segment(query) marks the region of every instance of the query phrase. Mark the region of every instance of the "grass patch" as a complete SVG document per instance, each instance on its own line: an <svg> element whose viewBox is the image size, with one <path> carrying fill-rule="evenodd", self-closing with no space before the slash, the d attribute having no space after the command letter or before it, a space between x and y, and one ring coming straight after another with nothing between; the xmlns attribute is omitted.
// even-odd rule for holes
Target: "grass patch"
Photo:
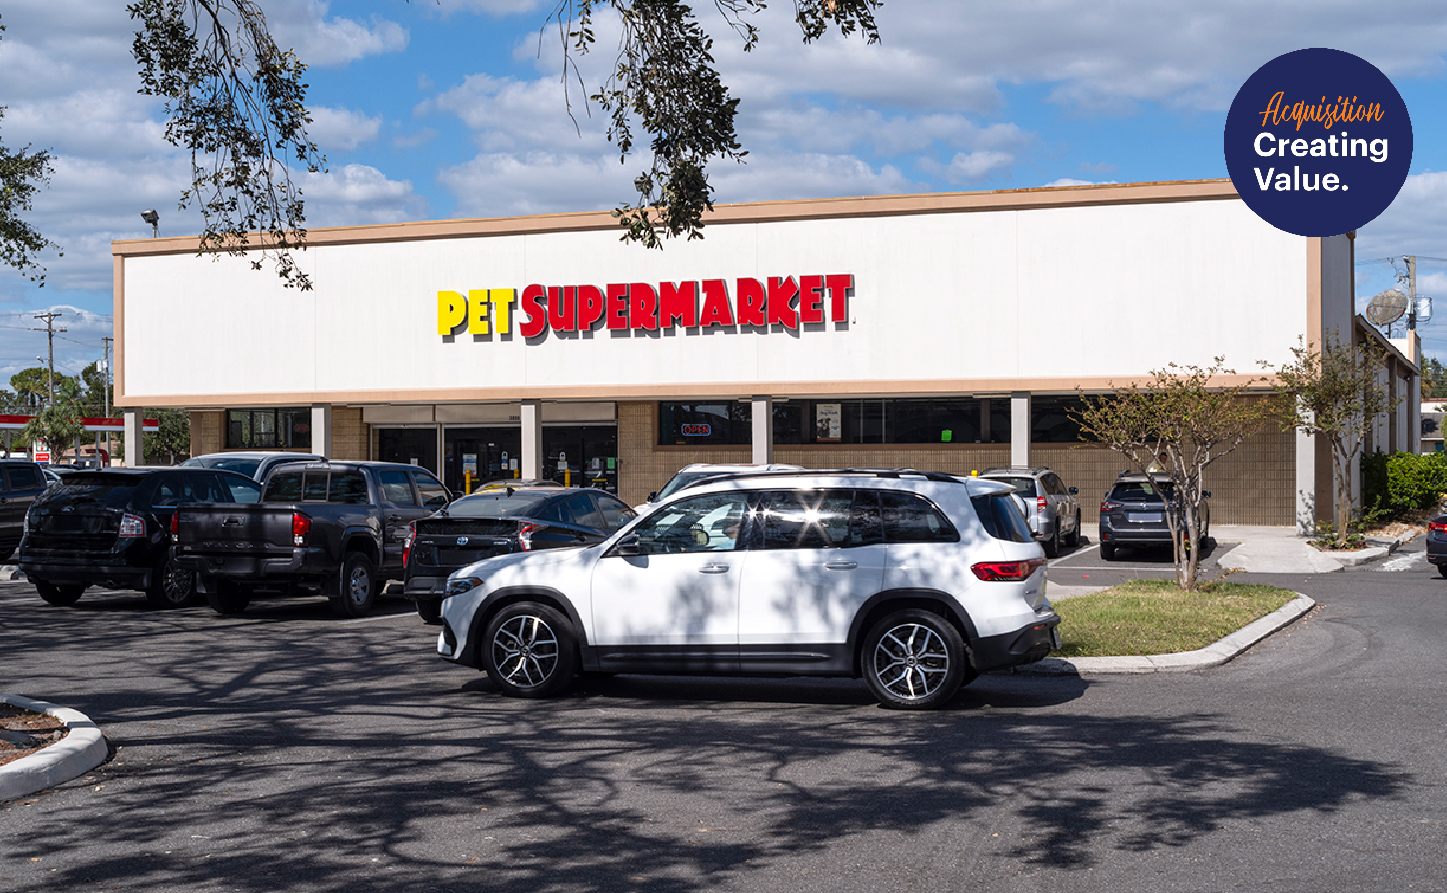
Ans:
<svg viewBox="0 0 1447 893"><path fill-rule="evenodd" d="M1064 658L1094 656L1144 656L1195 650L1206 646L1296 599L1296 593L1275 587L1224 582L1205 584L1196 593L1181 591L1172 580L1134 580L1095 594L1054 602L1055 611L1063 618L1059 628L1063 646L1051 656Z"/></svg>

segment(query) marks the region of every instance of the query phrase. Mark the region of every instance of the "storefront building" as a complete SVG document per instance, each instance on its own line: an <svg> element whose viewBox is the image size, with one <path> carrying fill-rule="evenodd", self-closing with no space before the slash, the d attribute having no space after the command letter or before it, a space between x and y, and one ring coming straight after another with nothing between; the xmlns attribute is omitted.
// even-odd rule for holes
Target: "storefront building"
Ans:
<svg viewBox="0 0 1447 893"><path fill-rule="evenodd" d="M705 238L652 251L621 243L608 212L317 229L299 259L315 288L291 291L239 258L197 258L194 238L115 242L118 406L191 409L193 454L230 449L306 449L339 458L409 461L436 471L454 489L497 478L550 478L575 486L603 486L636 504L686 463L772 461L816 467L901 466L960 473L1007 464L1049 465L1080 492L1087 519L1125 462L1116 453L1082 442L1070 414L1082 394L1104 393L1171 363L1209 366L1218 355L1241 373L1230 381L1262 377L1257 362L1288 363L1299 337L1320 345L1324 332L1352 332L1352 240L1292 237L1256 219L1225 180L722 205L708 219ZM1331 462L1322 445L1291 431L1265 431L1207 470L1217 522L1288 525L1328 512ZM1406 448L1414 427L1404 413L1381 425L1382 448ZM1385 373L1405 395L1417 368L1399 354Z"/></svg>

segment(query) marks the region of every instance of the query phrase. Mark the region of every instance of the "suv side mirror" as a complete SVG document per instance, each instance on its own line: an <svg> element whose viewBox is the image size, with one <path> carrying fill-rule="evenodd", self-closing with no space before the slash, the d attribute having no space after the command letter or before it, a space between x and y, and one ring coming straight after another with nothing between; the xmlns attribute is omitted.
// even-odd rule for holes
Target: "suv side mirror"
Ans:
<svg viewBox="0 0 1447 893"><path fill-rule="evenodd" d="M1203 490L1202 493L1203 497L1209 498L1211 496L1211 492L1208 490Z"/></svg>
<svg viewBox="0 0 1447 893"><path fill-rule="evenodd" d="M648 496L646 501L651 503L657 499L657 491L651 491Z"/></svg>
<svg viewBox="0 0 1447 893"><path fill-rule="evenodd" d="M625 557L634 557L640 555L640 548L636 534L628 534L620 539L611 550L613 555Z"/></svg>
<svg viewBox="0 0 1447 893"><path fill-rule="evenodd" d="M1078 495L1078 489L1075 487L1069 487L1068 490L1069 494L1073 496Z"/></svg>

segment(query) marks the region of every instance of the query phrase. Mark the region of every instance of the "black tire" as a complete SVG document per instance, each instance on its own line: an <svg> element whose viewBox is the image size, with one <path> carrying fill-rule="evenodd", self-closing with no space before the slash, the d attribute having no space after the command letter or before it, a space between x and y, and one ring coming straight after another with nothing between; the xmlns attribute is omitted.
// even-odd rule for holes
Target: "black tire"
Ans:
<svg viewBox="0 0 1447 893"><path fill-rule="evenodd" d="M861 670L868 687L882 706L894 709L932 709L943 705L977 674L970 664L964 641L956 628L941 616L922 609L907 609L890 614L874 625L863 641L860 657Z"/></svg>
<svg viewBox="0 0 1447 893"><path fill-rule="evenodd" d="M1053 530L1051 537L1041 542L1046 556L1052 559L1058 557L1060 552L1061 540L1057 519L1057 524Z"/></svg>
<svg viewBox="0 0 1447 893"><path fill-rule="evenodd" d="M194 572L177 566L169 555L162 559L152 573L152 581L150 587L145 591L146 597L152 606L161 609L172 609L186 606L192 603L196 593Z"/></svg>
<svg viewBox="0 0 1447 893"><path fill-rule="evenodd" d="M1438 564L1437 568L1439 575L1444 578L1447 578L1447 564Z"/></svg>
<svg viewBox="0 0 1447 893"><path fill-rule="evenodd" d="M1114 560L1116 552L1116 547L1114 544L1102 543L1100 546L1100 554L1102 559L1107 561Z"/></svg>
<svg viewBox="0 0 1447 893"><path fill-rule="evenodd" d="M360 552L348 552L340 570L338 594L331 599L332 611L340 617L362 617L370 613L375 603L379 583L375 565L368 556Z"/></svg>
<svg viewBox="0 0 1447 893"><path fill-rule="evenodd" d="M250 591L232 581L217 581L210 592L206 594L206 601L214 611L223 615L234 615L242 613L250 603L251 597Z"/></svg>
<svg viewBox="0 0 1447 893"><path fill-rule="evenodd" d="M1081 541L1081 517L1079 512L1077 511L1074 518L1074 525L1071 533L1066 542L1068 546L1072 549L1078 548Z"/></svg>
<svg viewBox="0 0 1447 893"><path fill-rule="evenodd" d="M544 698L558 694L574 681L578 668L578 653L576 636L570 622L558 611L544 604L521 602L504 607L488 623L484 640L480 643L482 663L488 675L504 694L515 697Z"/></svg>
<svg viewBox="0 0 1447 893"><path fill-rule="evenodd" d="M72 585L58 585L39 580L31 580L41 598L50 605L64 607L73 605L82 595L87 586L78 584Z"/></svg>
<svg viewBox="0 0 1447 893"><path fill-rule="evenodd" d="M415 603L417 615L428 624L436 624L440 622L441 616L441 599L432 599L430 600L417 600Z"/></svg>

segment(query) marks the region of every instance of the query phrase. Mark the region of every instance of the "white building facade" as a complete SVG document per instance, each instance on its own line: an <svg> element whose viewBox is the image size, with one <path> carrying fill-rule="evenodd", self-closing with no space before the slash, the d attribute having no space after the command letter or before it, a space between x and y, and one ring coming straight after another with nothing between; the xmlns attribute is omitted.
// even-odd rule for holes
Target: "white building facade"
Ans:
<svg viewBox="0 0 1447 893"><path fill-rule="evenodd" d="M906 466L961 472L1008 464L1049 464L1080 492L1088 520L1124 461L1079 439L1068 417L1081 393L1103 393L1170 364L1208 366L1219 356L1241 373L1228 381L1262 377L1257 362L1287 363L1299 338L1319 344L1327 331L1353 332L1351 238L1299 238L1264 224L1239 199L1227 180L957 194L880 197L720 206L708 219L704 238L652 251L619 242L617 224L607 212L312 230L300 262L315 288L298 292L239 258L198 258L194 238L114 242L118 406L191 409L194 453L243 448L305 448L334 457L392 459L427 466L458 490L492 477L549 477L575 485L602 485L638 502L682 465L696 461L791 461L813 467ZM1318 444L1291 432L1264 432L1207 471L1217 522L1292 524L1325 512L1316 495L1330 499L1330 461ZM1407 394L1417 370L1405 361L1391 371ZM1386 428L1408 438L1411 427L1393 420Z"/></svg>

